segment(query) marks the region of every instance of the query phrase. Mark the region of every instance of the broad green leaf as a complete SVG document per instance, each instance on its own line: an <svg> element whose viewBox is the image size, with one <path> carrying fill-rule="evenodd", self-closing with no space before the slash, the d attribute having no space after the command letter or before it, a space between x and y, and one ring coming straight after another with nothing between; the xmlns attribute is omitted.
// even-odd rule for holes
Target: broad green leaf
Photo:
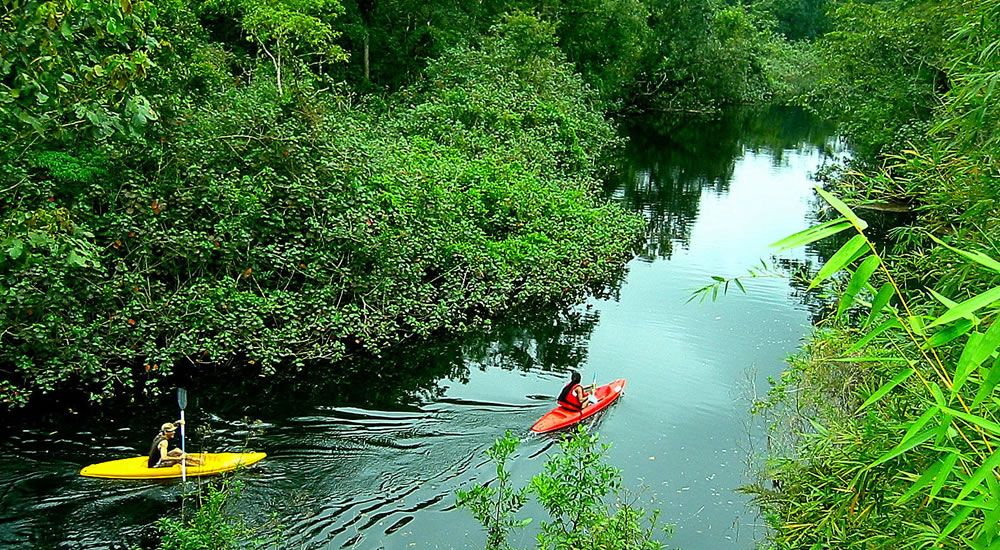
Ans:
<svg viewBox="0 0 1000 550"><path fill-rule="evenodd" d="M828 278L848 265L857 252L865 247L867 243L866 238L862 235L855 235L836 252L824 265L810 283L809 288L813 288Z"/></svg>
<svg viewBox="0 0 1000 550"><path fill-rule="evenodd" d="M964 486L956 500L962 500L978 489L980 489L983 482L987 476L995 475L994 471L1000 464L1000 452L995 452L964 482Z"/></svg>
<svg viewBox="0 0 1000 550"><path fill-rule="evenodd" d="M23 252L24 244L22 240L18 238L13 238L9 243L7 250L8 256L13 260L15 260L21 256Z"/></svg>
<svg viewBox="0 0 1000 550"><path fill-rule="evenodd" d="M860 231L864 231L868 226L867 222L859 217L841 200L823 189L819 185L814 188L824 199L849 221Z"/></svg>
<svg viewBox="0 0 1000 550"><path fill-rule="evenodd" d="M928 327L938 326L970 315L981 309L994 303L1000 300L1000 287L996 287L962 302L951 308L943 315L931 323Z"/></svg>
<svg viewBox="0 0 1000 550"><path fill-rule="evenodd" d="M940 409L935 406L928 409L909 426L901 441L905 442L923 429L925 425L940 412Z"/></svg>
<svg viewBox="0 0 1000 550"><path fill-rule="evenodd" d="M889 282L883 284L872 301L871 310L868 318L866 321L865 326L871 323L874 319L885 307L894 294L895 290Z"/></svg>
<svg viewBox="0 0 1000 550"><path fill-rule="evenodd" d="M1000 262L981 252L971 252L959 249L947 244L933 235L929 235L931 239L949 250L998 273L1000 273Z"/></svg>
<svg viewBox="0 0 1000 550"><path fill-rule="evenodd" d="M930 382L929 384L931 392L934 398L937 405L943 410L947 407L947 403L944 397L944 395L939 385L935 382Z"/></svg>
<svg viewBox="0 0 1000 550"><path fill-rule="evenodd" d="M925 325L922 316L908 316L907 319L911 331L915 334L921 336L925 336Z"/></svg>
<svg viewBox="0 0 1000 550"><path fill-rule="evenodd" d="M905 440L871 464L866 468L870 469L899 456L929 440L937 434L937 427L924 431L908 440Z"/></svg>
<svg viewBox="0 0 1000 550"><path fill-rule="evenodd" d="M890 380L885 383L879 388L859 407L858 411L863 410L873 403L877 401L890 392L894 388L910 377L914 372L914 368L906 368L898 373Z"/></svg>
<svg viewBox="0 0 1000 550"><path fill-rule="evenodd" d="M941 303L949 308L955 307L958 303L944 296L932 289L928 289L931 295Z"/></svg>
<svg viewBox="0 0 1000 550"><path fill-rule="evenodd" d="M901 328L901 325L895 317L887 320L866 334L847 349L846 353L853 353L864 348L871 341L882 333L892 328Z"/></svg>
<svg viewBox="0 0 1000 550"><path fill-rule="evenodd" d="M882 261L878 256L872 255L865 259L858 268L854 271L846 289L841 297L838 308L837 317L841 316L850 308L861 289L865 287L871 277Z"/></svg>
<svg viewBox="0 0 1000 550"><path fill-rule="evenodd" d="M839 218L799 232L784 238L771 244L770 247L776 248L778 252L805 245L822 239L851 228L851 223L843 218Z"/></svg>
<svg viewBox="0 0 1000 550"><path fill-rule="evenodd" d="M962 319L946 328L935 333L922 345L926 349L934 348L948 343L968 332L974 325L972 321L966 319Z"/></svg>

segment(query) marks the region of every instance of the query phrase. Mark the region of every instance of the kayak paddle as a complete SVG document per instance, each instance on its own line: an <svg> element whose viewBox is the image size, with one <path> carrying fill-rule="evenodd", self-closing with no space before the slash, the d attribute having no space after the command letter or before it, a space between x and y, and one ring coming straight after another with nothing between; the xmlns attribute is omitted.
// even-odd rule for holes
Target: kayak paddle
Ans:
<svg viewBox="0 0 1000 550"><path fill-rule="evenodd" d="M182 481L186 484L186 459L185 436L185 410L187 403L187 391L183 388L178 388L177 395L177 400L180 411L180 425L182 458L181 465Z"/></svg>

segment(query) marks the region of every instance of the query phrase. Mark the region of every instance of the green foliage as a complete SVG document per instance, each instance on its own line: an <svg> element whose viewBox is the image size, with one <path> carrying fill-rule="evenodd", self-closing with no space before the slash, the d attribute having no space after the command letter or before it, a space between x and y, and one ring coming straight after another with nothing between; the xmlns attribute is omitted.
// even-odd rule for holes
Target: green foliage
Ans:
<svg viewBox="0 0 1000 550"><path fill-rule="evenodd" d="M126 0L115 2L101 0L71 1L17 0L7 4L0 16L0 115L4 123L0 127L0 139L7 143L30 135L89 131L99 137L141 128L159 116L142 91L142 83L153 69L157 51L164 46L152 31L158 18L155 3L144 0Z"/></svg>
<svg viewBox="0 0 1000 550"><path fill-rule="evenodd" d="M211 482L204 485L200 484L195 496L198 502L185 504L197 506L196 510L188 518L177 519L165 517L156 522L161 535L159 550L228 550L240 548L269 548L274 546L275 541L263 536L260 526L252 527L239 515L230 510L229 503L239 499L243 485L238 479L228 478L220 482ZM185 501L191 500L191 496L185 496Z"/></svg>
<svg viewBox="0 0 1000 550"><path fill-rule="evenodd" d="M256 372L334 361L350 351L381 352L405 339L472 330L501 312L538 303L569 302L616 281L642 221L596 198L599 158L618 142L592 96L553 45L552 29L527 16L514 16L479 48L460 48L429 68L425 79L383 110L351 106L342 95L314 89L315 75L285 81L292 93L278 91L277 76L265 67L252 68L250 82L216 80L215 60L191 73L187 67L156 78L178 87L159 95L171 113L142 139L119 138L86 141L71 149L56 141L40 141L24 161L11 156L1 167L8 192L0 196L2 258L0 276L2 398L9 405L22 405L34 395L72 387L100 400L128 387L151 391L179 368L233 363ZM186 86L197 86L201 94L179 99ZM212 48L191 48L209 56Z"/></svg>
<svg viewBox="0 0 1000 550"><path fill-rule="evenodd" d="M486 549L508 549L507 537L513 530L525 526L531 522L530 518L525 520L517 520L515 516L527 500L528 487L516 490L511 487L510 474L505 465L515 451L519 440L509 431L484 453L496 467L495 488L488 485L478 485L467 491L461 490L457 491L457 506L468 508L473 515L487 530Z"/></svg>
<svg viewBox="0 0 1000 550"><path fill-rule="evenodd" d="M517 520L516 515L525 502L528 494L534 494L549 516L549 521L541 521L537 548L551 548L654 549L663 547L654 538L657 527L657 512L650 514L634 506L636 497L630 498L622 486L621 471L607 464L604 458L609 447L600 444L598 436L589 433L582 425L574 433L563 438L560 443L560 453L546 460L543 472L533 477L529 486L516 490L510 486L510 475L505 465L515 451L518 441L509 432L485 453L497 467L497 486L479 485L468 491L459 491L458 507L468 508L487 531L487 548L508 548L506 537L514 530L528 525L532 519Z"/></svg>
<svg viewBox="0 0 1000 550"><path fill-rule="evenodd" d="M1000 308L1000 286L956 301L935 293L945 305L945 310L913 299L896 284L893 274L864 232L866 224L839 200L823 191L823 195L850 223L858 234L829 259L816 278L819 282L845 270L851 277L841 292L841 314L859 302L870 310L869 318L887 320L863 336L842 321L817 337L806 360L793 363L793 370L772 392L771 402L762 410L783 411L774 427L775 433L794 434L795 439L776 445L767 475L781 485L780 491L749 487L767 512L776 548L816 547L864 548L908 541L915 547L958 547L991 548L1000 543L998 529L1000 490L997 477L1000 466L995 450L1000 443L999 404L993 394L1000 377L1000 324L995 321ZM948 251L999 274L1000 264L988 256L947 246ZM815 228L784 240L788 245L801 244L825 231ZM887 282L879 290L871 281L875 275ZM906 504L920 496L919 507ZM891 304L885 296L896 296Z"/></svg>

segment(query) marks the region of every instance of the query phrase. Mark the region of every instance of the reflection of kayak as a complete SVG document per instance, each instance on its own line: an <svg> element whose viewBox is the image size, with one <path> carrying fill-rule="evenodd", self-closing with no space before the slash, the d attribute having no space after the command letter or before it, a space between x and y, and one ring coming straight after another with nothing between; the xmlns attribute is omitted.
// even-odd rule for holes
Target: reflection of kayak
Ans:
<svg viewBox="0 0 1000 550"><path fill-rule="evenodd" d="M621 395L626 383L625 379L618 379L608 384L597 387L594 393L598 401L594 404L589 405L579 412L570 411L560 406L555 408L543 416L531 427L531 431L538 433L554 431L574 424L597 413L607 407Z"/></svg>
<svg viewBox="0 0 1000 550"><path fill-rule="evenodd" d="M157 468L147 468L148 457L142 456L104 462L87 466L82 469L80 475L88 477L116 479L157 479L178 478L182 476L180 464L169 467ZM250 453L203 453L197 456L203 459L203 466L186 466L187 476L192 477L210 475L230 471L242 466L246 466L256 463L266 457L266 453L258 452Z"/></svg>

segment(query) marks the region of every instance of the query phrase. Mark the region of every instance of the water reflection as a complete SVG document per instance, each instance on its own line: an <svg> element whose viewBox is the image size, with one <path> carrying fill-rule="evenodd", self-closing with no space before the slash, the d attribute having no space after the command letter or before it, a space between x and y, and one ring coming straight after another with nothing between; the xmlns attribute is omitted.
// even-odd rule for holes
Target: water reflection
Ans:
<svg viewBox="0 0 1000 550"><path fill-rule="evenodd" d="M643 213L648 221L645 245L640 257L648 261L671 258L675 247L688 248L691 226L698 217L701 198L705 191L720 196L728 192L737 162L749 153L768 158L774 167L787 165L789 154L801 155L808 151L820 151L823 158L833 158L843 152L843 145L831 138L833 127L798 109L774 107L765 110L745 108L730 111L716 119L693 125L675 126L669 121L636 121L629 130L630 142L613 177L609 178L605 190L610 197L632 210Z"/></svg>

